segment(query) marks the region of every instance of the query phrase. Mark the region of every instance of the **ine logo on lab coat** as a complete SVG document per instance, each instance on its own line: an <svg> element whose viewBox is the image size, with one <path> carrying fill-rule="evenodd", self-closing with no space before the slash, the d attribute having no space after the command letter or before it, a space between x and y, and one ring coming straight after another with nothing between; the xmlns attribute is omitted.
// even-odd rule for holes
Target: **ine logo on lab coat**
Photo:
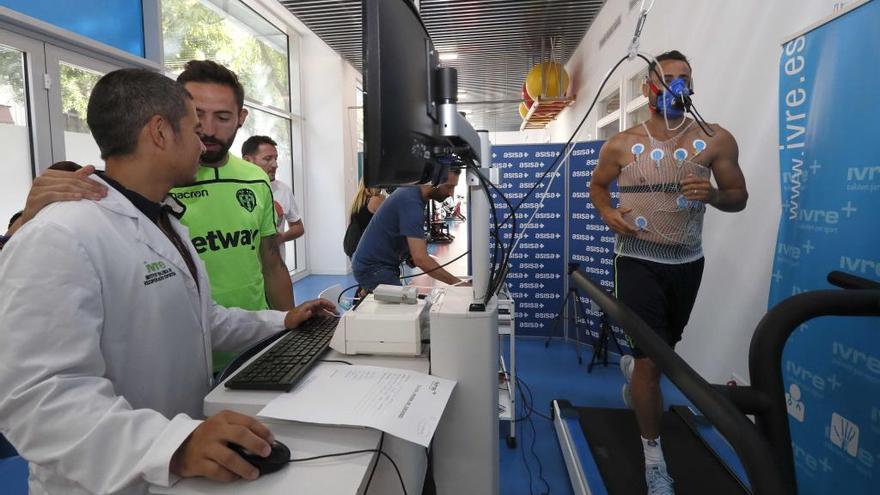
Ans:
<svg viewBox="0 0 880 495"><path fill-rule="evenodd" d="M176 272L171 268L167 267L163 261L156 261L154 262L145 262L144 264L147 271L144 282L145 286L153 284L169 278L175 276Z"/></svg>

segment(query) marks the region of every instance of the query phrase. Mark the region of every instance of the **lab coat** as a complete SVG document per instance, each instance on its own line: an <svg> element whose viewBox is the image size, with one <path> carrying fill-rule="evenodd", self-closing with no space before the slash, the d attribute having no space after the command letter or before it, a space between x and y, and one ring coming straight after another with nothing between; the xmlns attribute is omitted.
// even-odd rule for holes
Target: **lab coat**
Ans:
<svg viewBox="0 0 880 495"><path fill-rule="evenodd" d="M214 305L204 265L189 242L188 230L173 218L171 222L190 252L199 272L196 284L181 255L159 228L113 187L109 187L106 199L59 203L47 207L17 233L0 255L0 430L29 462L30 494L147 493L148 482L167 487L177 479L168 471L171 455L200 422L203 398L211 387L211 350L236 351L283 328L285 313L274 311L251 312Z"/></svg>

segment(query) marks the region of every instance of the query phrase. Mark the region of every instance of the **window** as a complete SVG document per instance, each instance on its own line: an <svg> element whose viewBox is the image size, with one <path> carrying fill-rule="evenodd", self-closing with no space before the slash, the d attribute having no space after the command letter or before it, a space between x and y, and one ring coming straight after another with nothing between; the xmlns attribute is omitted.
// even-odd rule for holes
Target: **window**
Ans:
<svg viewBox="0 0 880 495"><path fill-rule="evenodd" d="M600 140L606 140L617 134L620 131L619 126L620 126L619 119L615 119L600 126L597 131L597 138Z"/></svg>
<svg viewBox="0 0 880 495"><path fill-rule="evenodd" d="M289 81L288 46L287 35L240 2L215 0L164 0L162 4L162 26L166 69L174 75L179 74L187 61L195 59L210 59L222 64L235 72L244 86L247 99L278 110L289 111L291 90Z"/></svg>
<svg viewBox="0 0 880 495"><path fill-rule="evenodd" d="M599 103L599 118L597 122L597 138L601 140L605 140L616 134L620 131L621 107L620 90L617 89L607 96L601 99Z"/></svg>
<svg viewBox="0 0 880 495"><path fill-rule="evenodd" d="M620 94L619 90L612 93L612 94L606 97L601 100L600 105L601 112L599 113L600 118L608 116L620 110Z"/></svg>
<svg viewBox="0 0 880 495"><path fill-rule="evenodd" d="M5 232L8 221L12 215L23 207L31 182L32 159L31 155L30 128L28 122L28 94L25 79L25 53L13 47L0 45L0 142L4 151L2 166L3 179L0 184L0 232Z"/></svg>
<svg viewBox="0 0 880 495"><path fill-rule="evenodd" d="M38 175L53 163L62 160L69 160L101 167L103 162L86 124L86 110L91 90L101 75L118 67L112 64L30 37L0 29L0 139L5 155L1 166L3 179L0 183L0 220L3 232L11 214L22 209L34 175Z"/></svg>
<svg viewBox="0 0 880 495"><path fill-rule="evenodd" d="M645 67L635 75L629 79L628 85L629 87L629 101L632 101L639 98L639 97L643 96L642 90L642 86L648 74L648 69Z"/></svg>
<svg viewBox="0 0 880 495"><path fill-rule="evenodd" d="M298 142L300 128L298 78L290 72L297 69L296 37L288 35L239 0L162 0L162 26L165 70L173 77L180 73L189 60L210 59L226 66L237 74L245 90L245 106L250 114L235 138L231 151L240 156L241 144L252 135L267 135L277 142L279 152L277 178L291 186L301 212L305 216L303 195L298 193L295 179L301 176L301 147ZM288 268L295 273L306 269L304 240L285 244Z"/></svg>
<svg viewBox="0 0 880 495"><path fill-rule="evenodd" d="M632 127L644 123L650 119L650 113L648 105L645 104L640 106L635 110L627 114L627 127Z"/></svg>
<svg viewBox="0 0 880 495"><path fill-rule="evenodd" d="M645 67L627 80L628 99L626 106L626 113L624 127L629 128L640 124L650 119L650 112L648 106L648 100L644 95L642 91L642 86L648 74L648 68Z"/></svg>
<svg viewBox="0 0 880 495"><path fill-rule="evenodd" d="M358 178L360 179L363 175L364 147L364 112L363 107L364 103L363 94L363 90L361 86L357 86L356 89L355 102L356 108L353 109L355 119L356 137L357 167L358 165Z"/></svg>
<svg viewBox="0 0 880 495"><path fill-rule="evenodd" d="M100 169L104 169L104 163L100 156L100 150L92 137L86 121L88 101L92 90L103 74L61 61L60 66L61 110L64 123L64 139L65 159L82 165L91 164Z"/></svg>

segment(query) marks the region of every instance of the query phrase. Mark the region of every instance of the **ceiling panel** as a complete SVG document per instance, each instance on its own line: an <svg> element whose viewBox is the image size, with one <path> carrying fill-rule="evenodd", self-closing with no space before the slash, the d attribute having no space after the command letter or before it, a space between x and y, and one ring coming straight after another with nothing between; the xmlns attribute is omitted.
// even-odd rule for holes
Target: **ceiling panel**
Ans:
<svg viewBox="0 0 880 495"><path fill-rule="evenodd" d="M542 55L547 58L552 47L554 59L567 62L606 0L421 0L419 7L421 16L438 50L458 52L458 59L442 63L459 71L460 108L468 113L468 118L476 128L497 131L519 130L521 120L518 111L522 85L529 68L541 60ZM282 4L358 70L362 69L362 0L280 0Z"/></svg>

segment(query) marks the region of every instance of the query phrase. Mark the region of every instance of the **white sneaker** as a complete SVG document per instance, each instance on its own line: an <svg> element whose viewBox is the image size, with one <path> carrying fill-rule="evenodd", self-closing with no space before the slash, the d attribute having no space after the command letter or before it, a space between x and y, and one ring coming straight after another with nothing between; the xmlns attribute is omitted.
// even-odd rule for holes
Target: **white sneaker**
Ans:
<svg viewBox="0 0 880 495"><path fill-rule="evenodd" d="M622 395L623 401L627 408L632 409L632 401L631 388L629 383L625 383L622 387Z"/></svg>
<svg viewBox="0 0 880 495"><path fill-rule="evenodd" d="M625 382L622 388L622 397L625 404L628 408L632 409L632 400L630 384L632 375L634 368L634 360L633 356L627 354L620 357L620 368L625 380Z"/></svg>
<svg viewBox="0 0 880 495"><path fill-rule="evenodd" d="M665 463L646 465L646 470L645 472L648 495L674 495L673 480L667 472Z"/></svg>
<svg viewBox="0 0 880 495"><path fill-rule="evenodd" d="M625 379L626 383L630 383L632 375L634 369L634 365L635 361L632 355L627 354L620 357L620 368L623 375Z"/></svg>

